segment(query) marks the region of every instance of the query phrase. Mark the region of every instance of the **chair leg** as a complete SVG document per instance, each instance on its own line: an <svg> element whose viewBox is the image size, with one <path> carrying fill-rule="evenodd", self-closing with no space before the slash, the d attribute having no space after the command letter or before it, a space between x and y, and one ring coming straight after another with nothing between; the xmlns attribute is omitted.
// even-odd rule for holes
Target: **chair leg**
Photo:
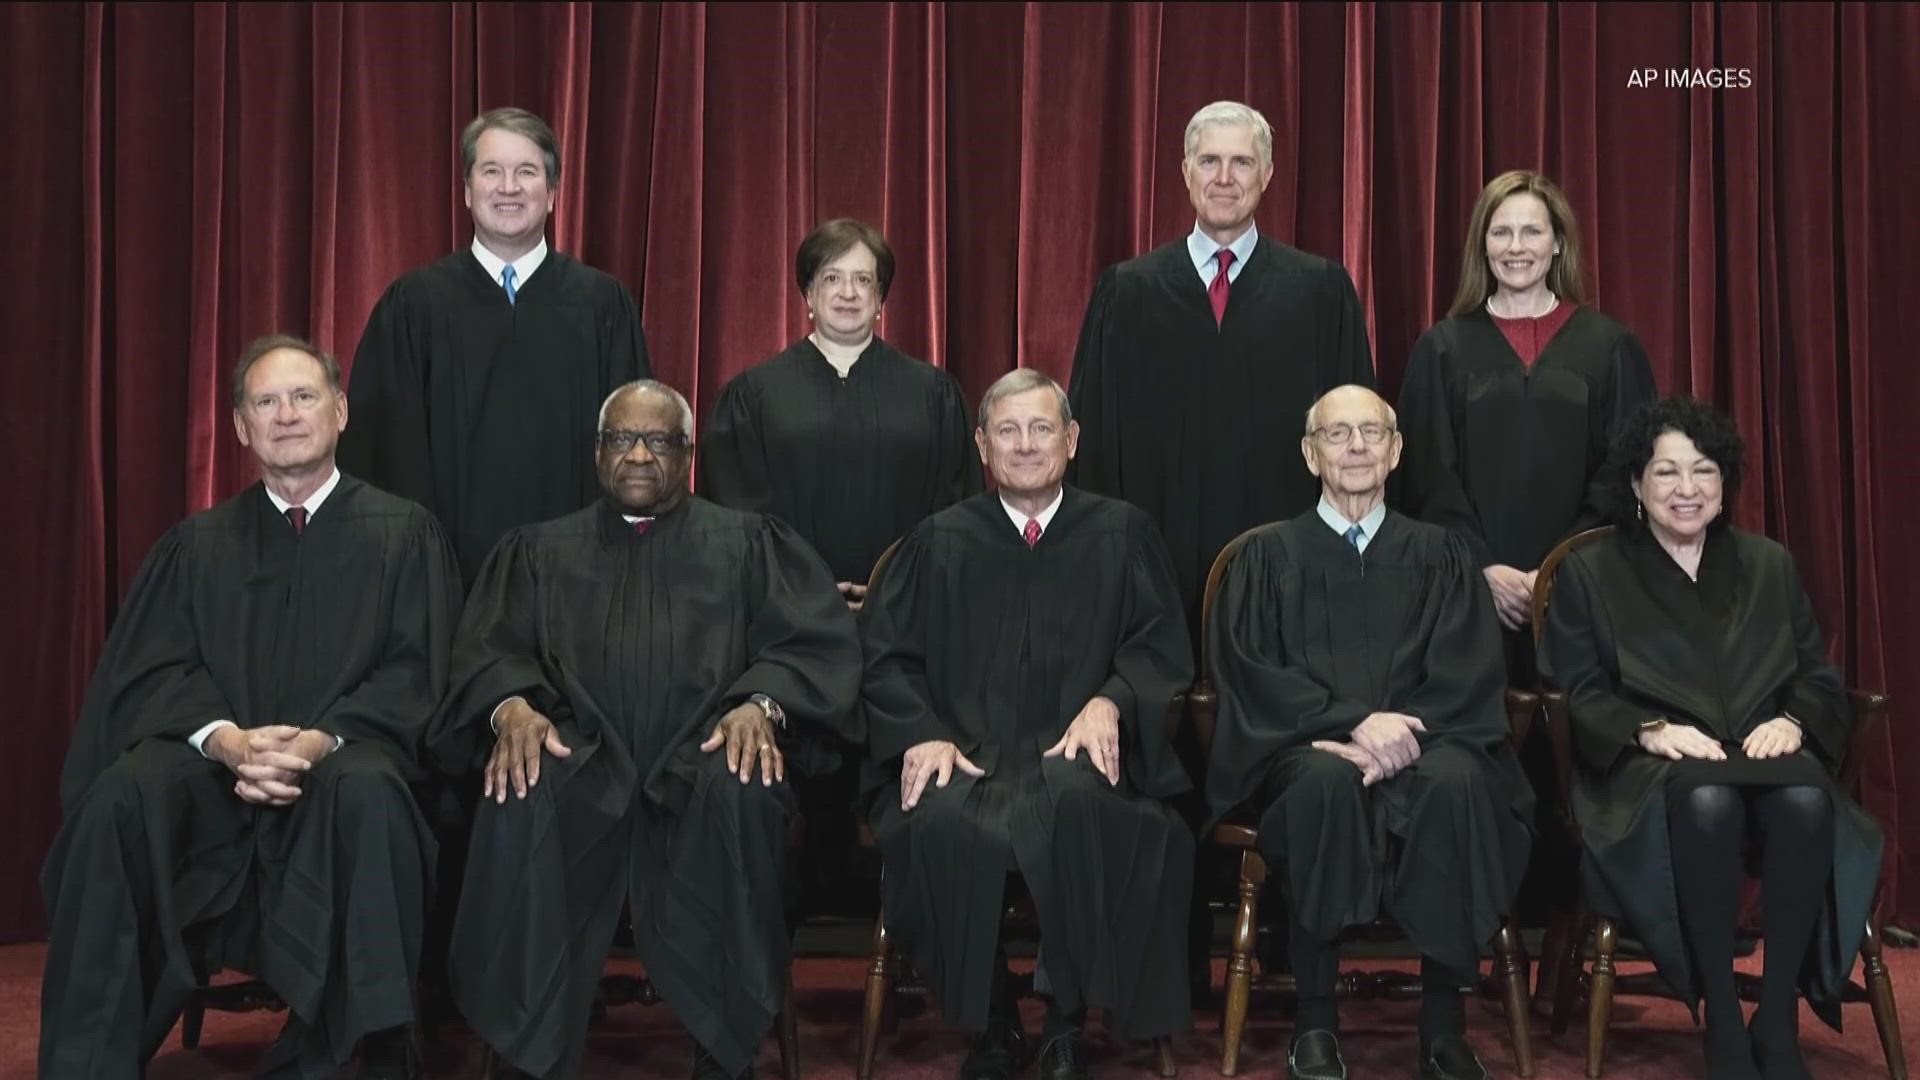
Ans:
<svg viewBox="0 0 1920 1080"><path fill-rule="evenodd" d="M867 974L859 1056L856 1075L857 1080L871 1080L883 1018L891 991L891 943L885 924L884 903L876 916L872 938L870 966Z"/></svg>
<svg viewBox="0 0 1920 1080"><path fill-rule="evenodd" d="M1503 985L1504 1002L1518 1075L1524 1079L1535 1075L1530 1035L1530 997L1527 989L1526 960L1523 943L1509 921L1503 921L1494 939L1495 961L1499 978Z"/></svg>
<svg viewBox="0 0 1920 1080"><path fill-rule="evenodd" d="M1884 961L1880 923L1877 913L1869 918L1860 949L1873 1017L1890 1078L1894 1080L1907 1080L1907 1070L1897 1010L1890 975Z"/></svg>
<svg viewBox="0 0 1920 1080"><path fill-rule="evenodd" d="M1239 881L1239 903L1226 979L1227 989L1224 1011L1224 1030L1221 1075L1230 1077L1236 1075L1240 1045L1250 1001L1253 961L1257 935L1258 898L1266 873L1264 861L1257 852L1243 851Z"/></svg>
<svg viewBox="0 0 1920 1080"><path fill-rule="evenodd" d="M1178 1070L1174 1057L1170 1038L1163 1036L1154 1040L1158 1066L1158 1075L1166 1080L1170 1080L1178 1075Z"/></svg>
<svg viewBox="0 0 1920 1080"><path fill-rule="evenodd" d="M1586 1075L1593 1080L1601 1077L1607 1028L1610 1018L1615 975L1614 958L1617 945L1617 931L1612 919L1601 917L1596 919L1595 933L1595 952L1589 996Z"/></svg>
<svg viewBox="0 0 1920 1080"><path fill-rule="evenodd" d="M799 1080L801 1072L797 1020L793 991L791 971L789 971L787 990L781 1013L777 1020L782 1069L785 1080Z"/></svg>
<svg viewBox="0 0 1920 1080"><path fill-rule="evenodd" d="M200 1042L205 1012L205 1008L200 998L200 992L197 988L192 994L182 1014L181 1027L181 1043L185 1049L196 1049Z"/></svg>

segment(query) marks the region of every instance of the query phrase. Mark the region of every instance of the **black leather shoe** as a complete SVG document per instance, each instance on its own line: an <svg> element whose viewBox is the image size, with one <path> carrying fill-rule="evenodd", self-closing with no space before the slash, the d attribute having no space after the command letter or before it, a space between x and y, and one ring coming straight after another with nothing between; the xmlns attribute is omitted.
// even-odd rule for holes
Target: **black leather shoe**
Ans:
<svg viewBox="0 0 1920 1080"><path fill-rule="evenodd" d="M1444 1035L1435 1038L1421 1062L1421 1075L1428 1080L1490 1080L1489 1074L1468 1045L1464 1037L1459 1035Z"/></svg>
<svg viewBox="0 0 1920 1080"><path fill-rule="evenodd" d="M1069 1030L1046 1042L1040 1050L1038 1070L1040 1080L1088 1080L1088 1069L1078 1030Z"/></svg>
<svg viewBox="0 0 1920 1080"><path fill-rule="evenodd" d="M1025 1064L1026 1038L1018 1019L990 1018L988 1026L975 1035L960 1070L960 1080L1011 1080Z"/></svg>
<svg viewBox="0 0 1920 1080"><path fill-rule="evenodd" d="M368 1034L362 1041L362 1060L359 1076L362 1080L411 1080L421 1074L420 1065L409 1028L404 1025Z"/></svg>
<svg viewBox="0 0 1920 1080"><path fill-rule="evenodd" d="M1346 1080L1347 1074L1344 1062L1340 1055L1337 1036L1333 1032L1323 1029L1315 1029L1297 1035L1290 1043L1288 1057L1288 1077L1292 1080Z"/></svg>
<svg viewBox="0 0 1920 1080"><path fill-rule="evenodd" d="M696 1042L691 1074L693 1080L753 1080L754 1072L751 1062L737 1077L730 1077L712 1055L702 1046Z"/></svg>

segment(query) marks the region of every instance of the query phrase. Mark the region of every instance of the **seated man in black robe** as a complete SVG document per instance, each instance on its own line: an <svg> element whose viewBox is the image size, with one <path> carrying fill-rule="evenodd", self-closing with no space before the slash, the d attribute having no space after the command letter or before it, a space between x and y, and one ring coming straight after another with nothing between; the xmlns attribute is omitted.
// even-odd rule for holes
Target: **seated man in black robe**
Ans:
<svg viewBox="0 0 1920 1080"><path fill-rule="evenodd" d="M783 911L785 857L793 800L779 743L788 725L844 722L857 696L860 662L855 625L824 562L778 519L720 507L688 494L693 418L684 397L662 384L644 381L617 388L600 410L597 464L605 498L582 511L508 533L481 569L456 643L452 689L429 735L428 750L444 768L482 772L482 790L450 953L454 999L474 1030L513 1067L538 1076L579 1076L593 994L625 903L646 974L695 1040L694 1077L750 1075L752 1058L784 1002L790 949Z"/></svg>
<svg viewBox="0 0 1920 1080"><path fill-rule="evenodd" d="M289 1020L260 1067L263 1076L328 1077L364 1042L363 1076L413 1076L409 1029L434 847L408 787L422 777L414 751L444 689L460 601L458 568L450 544L425 510L338 472L333 449L349 415L335 360L299 339L273 336L249 345L234 372L235 432L258 459L263 482L173 528L155 544L131 588L88 692L61 780L65 821L42 875L52 926L43 987L39 1075L47 1077L134 1077L161 1043L199 980L225 966L257 974L289 1006Z"/></svg>
<svg viewBox="0 0 1920 1080"><path fill-rule="evenodd" d="M1487 1075L1465 1041L1464 990L1475 981L1481 945L1495 934L1521 879L1529 843L1532 793L1508 743L1503 701L1504 669L1495 611L1469 547L1454 533L1386 510L1383 490L1402 450L1392 411L1372 390L1351 385L1328 392L1309 411L1302 451L1323 492L1317 508L1264 529L1240 549L1216 599L1210 630L1219 712L1206 787L1216 817L1247 808L1257 820L1263 855L1283 871L1291 959L1300 994L1289 1072L1302 1080L1345 1077L1337 1040L1337 935L1387 911L1422 953L1421 1074L1439 1079Z"/></svg>
<svg viewBox="0 0 1920 1080"><path fill-rule="evenodd" d="M904 541L863 610L867 670L862 695L869 728L869 787L880 791L871 815L886 867L887 923L935 989L949 1023L979 1032L961 1069L962 1080L1004 1080L1021 1067L1025 1044L997 934L1007 873L1020 873L1039 911L1043 979L1051 993L1040 1059L1045 1080L1069 1080L1087 1073L1079 1041L1086 1006L1104 1007L1109 1031L1123 1038L1166 1037L1191 1025L1185 971L1194 843L1189 827L1162 801L1191 787L1164 734L1169 701L1191 681L1191 653L1176 582L1164 544L1143 510L1061 484L1079 435L1063 390L1037 371L1019 370L1000 379L983 397L975 443L999 486L923 521Z"/></svg>

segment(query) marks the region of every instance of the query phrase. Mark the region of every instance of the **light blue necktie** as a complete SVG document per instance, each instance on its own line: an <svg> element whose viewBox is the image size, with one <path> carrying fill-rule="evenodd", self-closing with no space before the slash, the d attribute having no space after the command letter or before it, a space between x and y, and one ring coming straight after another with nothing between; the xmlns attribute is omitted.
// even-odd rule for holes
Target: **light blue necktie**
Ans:
<svg viewBox="0 0 1920 1080"><path fill-rule="evenodd" d="M1360 541L1365 535L1364 529L1358 525L1353 525L1344 534L1347 541L1358 553L1361 549Z"/></svg>
<svg viewBox="0 0 1920 1080"><path fill-rule="evenodd" d="M501 280L510 304L515 304L517 294L516 283L517 273L512 264L504 265L501 275Z"/></svg>

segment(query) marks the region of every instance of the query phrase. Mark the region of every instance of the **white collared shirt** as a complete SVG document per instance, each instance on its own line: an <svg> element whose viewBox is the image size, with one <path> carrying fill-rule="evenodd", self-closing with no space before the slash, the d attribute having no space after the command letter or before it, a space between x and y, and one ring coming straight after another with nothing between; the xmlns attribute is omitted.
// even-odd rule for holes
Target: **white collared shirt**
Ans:
<svg viewBox="0 0 1920 1080"><path fill-rule="evenodd" d="M1358 550L1363 554L1382 525L1387 511L1385 501L1381 502L1359 522L1351 522L1334 507L1323 493L1317 508L1320 517L1333 531L1344 539L1348 529L1357 524L1363 530L1358 542Z"/></svg>
<svg viewBox="0 0 1920 1080"><path fill-rule="evenodd" d="M547 256L549 249L543 236L534 248L513 262L516 274L515 290L522 289ZM484 246L476 235L470 250L495 283L505 288L501 279L502 271L507 263Z"/></svg>
<svg viewBox="0 0 1920 1080"><path fill-rule="evenodd" d="M309 523L322 505L337 487L342 475L336 466L326 481L300 505L305 508ZM224 726L237 726L231 719L222 718L209 723L196 731L187 740L191 747L206 757L204 744L213 732ZM294 505L283 499L269 487L263 484L263 488L275 509L283 516ZM336 750L345 743L343 737L336 735Z"/></svg>
<svg viewBox="0 0 1920 1080"><path fill-rule="evenodd" d="M1206 235L1197 222L1187 241L1190 255L1201 278L1203 286L1210 286L1217 272L1218 264L1215 256L1221 245ZM1236 256L1228 271L1229 283L1237 282L1259 239L1257 225L1250 223L1248 229L1232 243L1225 246Z"/></svg>
<svg viewBox="0 0 1920 1080"><path fill-rule="evenodd" d="M1043 536L1063 501L1064 495L1064 485L1056 493L1055 499L1033 519L1040 523ZM1001 497L1002 506L1017 530L1023 535L1028 518L1026 514L1018 510Z"/></svg>

